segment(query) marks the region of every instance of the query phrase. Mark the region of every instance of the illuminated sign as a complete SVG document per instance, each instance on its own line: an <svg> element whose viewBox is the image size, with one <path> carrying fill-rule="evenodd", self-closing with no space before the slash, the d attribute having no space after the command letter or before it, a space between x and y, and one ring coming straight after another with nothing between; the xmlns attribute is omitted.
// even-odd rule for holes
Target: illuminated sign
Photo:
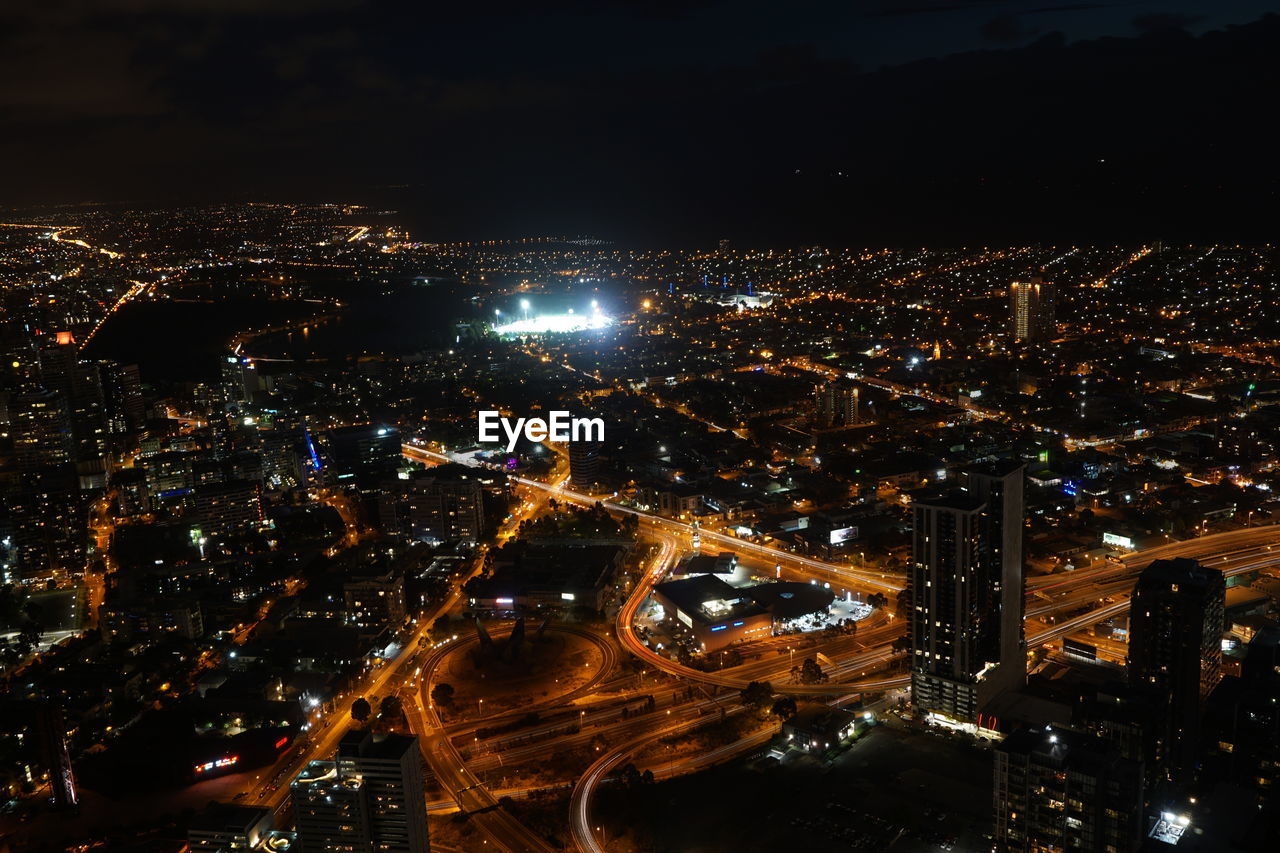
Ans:
<svg viewBox="0 0 1280 853"><path fill-rule="evenodd" d="M495 603L499 605L511 605L514 603L512 598L496 598Z"/></svg>
<svg viewBox="0 0 1280 853"><path fill-rule="evenodd" d="M287 735L282 737L274 743L274 748L278 750L285 746L289 742L289 738Z"/></svg>
<svg viewBox="0 0 1280 853"><path fill-rule="evenodd" d="M710 629L713 632L721 631L726 629L728 627L725 625L718 625L720 626L715 626Z"/></svg>
<svg viewBox="0 0 1280 853"><path fill-rule="evenodd" d="M224 769L238 764L239 760L239 755L229 755L195 766L194 771L198 774L204 774L216 770Z"/></svg>
<svg viewBox="0 0 1280 853"><path fill-rule="evenodd" d="M855 526L832 530L829 535L829 545L838 545L857 538L859 534L859 528Z"/></svg>
<svg viewBox="0 0 1280 853"><path fill-rule="evenodd" d="M1132 538L1118 534L1108 532L1103 534L1102 541L1104 545L1132 550L1136 547Z"/></svg>
<svg viewBox="0 0 1280 853"><path fill-rule="evenodd" d="M565 601L569 601L571 602L575 600L575 593L561 593L561 599Z"/></svg>

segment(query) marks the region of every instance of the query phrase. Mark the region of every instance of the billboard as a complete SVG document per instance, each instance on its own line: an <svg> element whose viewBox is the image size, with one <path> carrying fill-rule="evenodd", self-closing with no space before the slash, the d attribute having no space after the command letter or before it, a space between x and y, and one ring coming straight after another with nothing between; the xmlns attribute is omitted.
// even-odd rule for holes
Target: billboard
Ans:
<svg viewBox="0 0 1280 853"><path fill-rule="evenodd" d="M1132 538L1119 534L1107 532L1103 534L1102 541L1104 545L1130 550L1134 550L1136 546Z"/></svg>
<svg viewBox="0 0 1280 853"><path fill-rule="evenodd" d="M858 538L859 530L858 526L853 526L831 530L829 536L829 544L833 546L839 545Z"/></svg>

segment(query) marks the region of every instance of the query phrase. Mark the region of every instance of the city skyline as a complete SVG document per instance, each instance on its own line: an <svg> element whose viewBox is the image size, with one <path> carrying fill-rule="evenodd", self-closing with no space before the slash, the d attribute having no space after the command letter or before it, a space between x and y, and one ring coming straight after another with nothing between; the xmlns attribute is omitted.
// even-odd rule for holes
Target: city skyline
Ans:
<svg viewBox="0 0 1280 853"><path fill-rule="evenodd" d="M0 17L0 376L0 853L849 853L1273 853L1280 821L1280 263L1272 220L1279 184L1268 118L1277 85L1280 9L1272 0L1116 0L1048 5L1021 0L585 2L437 7L397 0L16 0Z"/></svg>

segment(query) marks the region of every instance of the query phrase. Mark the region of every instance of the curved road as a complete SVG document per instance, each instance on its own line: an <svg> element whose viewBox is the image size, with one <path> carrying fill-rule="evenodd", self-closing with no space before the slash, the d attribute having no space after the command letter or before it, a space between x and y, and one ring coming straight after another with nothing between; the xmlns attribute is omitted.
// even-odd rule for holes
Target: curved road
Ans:
<svg viewBox="0 0 1280 853"><path fill-rule="evenodd" d="M521 823L498 804L498 799L469 768L449 734L436 706L429 698L434 671L446 657L469 643L478 642L477 637L465 641L443 645L433 650L423 662L419 690L414 695L415 713L423 716L421 744L422 752L440 784L462 811L473 813L482 831L497 848L518 853L551 851L546 841ZM587 639L602 652L602 664L587 683L563 694L528 706L532 710L550 705L559 705L592 691L607 677L616 664L617 655L611 643L588 631L567 625L547 629ZM472 725L487 718L466 721Z"/></svg>

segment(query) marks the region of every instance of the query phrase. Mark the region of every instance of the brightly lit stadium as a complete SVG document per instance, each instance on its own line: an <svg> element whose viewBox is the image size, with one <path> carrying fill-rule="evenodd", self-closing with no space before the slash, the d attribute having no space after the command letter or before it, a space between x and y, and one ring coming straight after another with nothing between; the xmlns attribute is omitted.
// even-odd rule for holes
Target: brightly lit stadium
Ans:
<svg viewBox="0 0 1280 853"><path fill-rule="evenodd" d="M597 302L593 300L588 311L580 313L571 308L562 313L536 313L531 311L529 300L522 300L519 318L503 321L506 316L501 310L494 310L496 321L490 326L496 334L504 336L523 336L568 333L604 328L612 324L614 320L602 312Z"/></svg>

